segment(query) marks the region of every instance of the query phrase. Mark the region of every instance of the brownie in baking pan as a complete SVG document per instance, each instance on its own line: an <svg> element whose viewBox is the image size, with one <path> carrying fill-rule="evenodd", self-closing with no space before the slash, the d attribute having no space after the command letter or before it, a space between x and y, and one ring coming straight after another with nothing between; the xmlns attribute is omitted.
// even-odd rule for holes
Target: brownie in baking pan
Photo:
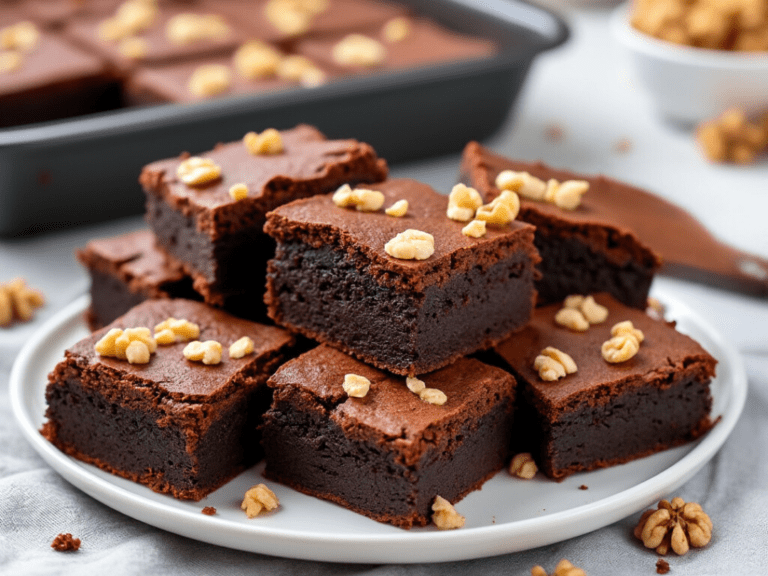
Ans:
<svg viewBox="0 0 768 576"><path fill-rule="evenodd" d="M541 163L518 162L493 153L476 142L471 142L464 149L460 180L476 188L489 201L501 192L496 186L496 177L503 171L525 172L546 182L553 178L561 182L571 180L588 181L589 187L576 210L563 209L552 203L521 198L520 220L533 224L536 228L535 244L542 257L541 269L542 277L537 281L538 303L542 305L560 301L570 294L586 294L596 292L608 292L622 303L644 310L652 279L661 264L660 256L627 225L637 207L636 202L648 194L626 184L602 176L590 177L551 168ZM648 217L664 217L650 213Z"/></svg>
<svg viewBox="0 0 768 576"><path fill-rule="evenodd" d="M444 404L429 403L406 386L406 379L380 371L330 347L320 346L283 365L269 381L274 393L272 406L264 416L263 441L266 463L265 476L305 493L331 501L376 520L405 528L426 525L430 520L432 503L437 495L453 503L480 486L504 465L509 458L515 382L507 372L472 359L461 359L452 365L420 378L426 388L444 394ZM345 378L350 373L371 382L364 397L349 396L344 388Z"/></svg>
<svg viewBox="0 0 768 576"><path fill-rule="evenodd" d="M259 303L263 294L266 261L274 255L274 242L262 230L268 212L281 204L297 199L334 190L344 183L376 182L386 177L387 167L370 145L354 140L329 140L312 126L300 125L292 129L280 132L283 150L274 154L253 154L243 141L218 146L200 156L220 170L220 175L204 184L186 185L177 173L187 155L150 164L143 169L139 180L147 196L146 218L161 247L182 264L194 280L194 288L211 304L222 306L231 298L246 296ZM248 196L235 200L229 190L236 184L246 184Z"/></svg>
<svg viewBox="0 0 768 576"><path fill-rule="evenodd" d="M192 281L179 264L168 257L155 243L155 237L148 229L112 237L92 240L82 249L77 252L78 259L88 270L91 281L91 302L85 317L91 330L96 330L110 323L144 300L156 298L180 298L198 300L202 298L192 289Z"/></svg>
<svg viewBox="0 0 768 576"><path fill-rule="evenodd" d="M538 254L533 246L533 226L514 221L501 227L488 226L486 235L476 239L461 233L466 223L447 218L448 197L417 181L397 178L369 186L384 196L384 209L403 199L409 203L404 217L388 216L383 209L367 213L335 205L332 195L317 196L282 206L269 214L265 229L278 243L275 259L269 263L266 300L269 316L280 325L336 347L372 365L399 374L426 373L446 365L461 357L499 342L529 321L535 295L533 283ZM409 229L433 236L435 253L423 260L394 258L386 250L385 245Z"/></svg>
<svg viewBox="0 0 768 576"><path fill-rule="evenodd" d="M271 393L265 381L286 358L294 341L291 335L283 330L239 319L198 302L177 299L145 301L109 325L69 348L64 359L52 371L46 391L47 409L42 434L66 454L120 476L181 499L199 500L261 458L259 426L263 412L269 407ZM189 342L181 341L168 345L159 345L146 363L137 363L97 353L94 346L112 329L146 327L150 330L169 318L184 319L199 326L199 341L218 341L223 347L220 364L206 364L186 359L183 351ZM240 358L231 358L227 348L246 335L254 342L254 351Z"/></svg>
<svg viewBox="0 0 768 576"><path fill-rule="evenodd" d="M691 338L677 331L675 325L618 302L605 293L594 296L597 303L608 309L607 319L579 333L557 323L554 317L564 306L557 304L537 308L529 325L494 349L511 369L519 384L516 421L532 442L529 447L539 467L548 476L558 480L577 472L607 467L637 459L698 438L711 428L710 410L712 403L710 383L715 374L716 360ZM614 325L628 320L644 335L635 355L623 362L610 363L602 355L603 344L612 339L611 330ZM570 355L576 366L576 371L556 380L544 380L535 367L536 359L549 346Z"/></svg>

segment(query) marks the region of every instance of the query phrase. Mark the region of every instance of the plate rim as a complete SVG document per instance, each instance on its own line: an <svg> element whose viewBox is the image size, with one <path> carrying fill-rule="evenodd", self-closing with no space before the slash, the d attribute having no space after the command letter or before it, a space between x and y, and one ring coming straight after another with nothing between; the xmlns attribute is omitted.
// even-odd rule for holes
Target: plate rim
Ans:
<svg viewBox="0 0 768 576"><path fill-rule="evenodd" d="M109 507L155 527L200 541L240 550L297 559L333 562L366 563L414 563L465 560L515 552L558 542L587 533L620 520L652 504L694 476L718 451L733 430L744 408L747 394L747 375L741 356L709 323L681 301L663 291L661 298L673 318L686 317L705 333L717 353L710 351L730 372L727 384L727 400L718 424L701 439L678 461L650 478L610 496L565 510L516 521L452 531L405 531L389 534L330 533L326 534L299 532L279 527L235 524L226 519L206 516L137 495L96 475L93 470L59 451L40 435L24 397L39 385L25 387L24 376L31 368L39 349L59 331L74 323L81 322L90 300L88 294L79 297L47 320L27 341L15 359L10 375L9 390L12 410L24 436L47 464L74 486ZM398 554L393 554L392 545L398 545Z"/></svg>

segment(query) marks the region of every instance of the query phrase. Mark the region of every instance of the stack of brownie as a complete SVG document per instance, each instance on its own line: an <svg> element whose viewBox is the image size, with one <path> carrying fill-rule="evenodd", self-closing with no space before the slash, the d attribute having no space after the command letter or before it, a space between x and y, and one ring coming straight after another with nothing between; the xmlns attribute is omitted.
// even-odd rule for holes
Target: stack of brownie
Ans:
<svg viewBox="0 0 768 576"><path fill-rule="evenodd" d="M489 222L483 234L467 234L466 223L448 217L449 197L414 179L387 179L386 165L369 146L352 140L329 141L311 127L301 126L279 133L280 147L255 149L246 141L219 146L198 158L183 156L150 164L141 174L151 231L90 243L80 255L93 277L91 324L104 327L71 349L49 378L46 436L66 453L181 498L200 499L264 454L266 477L381 521L407 528L428 524L438 495L453 504L504 467L516 449L530 450L543 472L553 479L638 458L701 436L711 426L709 382L714 374L714 359L671 324L645 313L647 292L659 259L610 212L608 198L623 186L607 179L593 179L581 207L566 210L523 198L518 220ZM254 353L209 367L184 358L181 341L158 347L146 365L97 355L93 347L113 330L156 325L174 317L199 324L200 337L228 345L246 334L257 342ZM495 185L501 170L526 170L540 178L571 178L540 165L523 166L494 155L472 142L465 151L462 180L478 189L484 203L509 196ZM608 363L601 355L601 344L612 337L611 325L629 320L642 334L639 353L623 363ZM575 294L593 297L606 316L578 332L556 320L564 299ZM534 364L547 346L568 352L579 368L555 381L543 380ZM300 355L295 335L317 344ZM134 435L142 438L141 451L123 444ZM262 303L274 328L251 321L266 316Z"/></svg>

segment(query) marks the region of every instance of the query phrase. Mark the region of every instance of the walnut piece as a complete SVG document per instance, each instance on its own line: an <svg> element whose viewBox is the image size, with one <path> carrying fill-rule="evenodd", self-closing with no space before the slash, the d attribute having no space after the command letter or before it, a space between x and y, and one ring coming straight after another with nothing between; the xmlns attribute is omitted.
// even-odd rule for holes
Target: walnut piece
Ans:
<svg viewBox="0 0 768 576"><path fill-rule="evenodd" d="M406 379L406 384L409 390L417 395L426 388L426 384L421 380L417 378L408 376Z"/></svg>
<svg viewBox="0 0 768 576"><path fill-rule="evenodd" d="M385 23L382 29L382 36L387 42L394 43L402 42L412 34L412 24L410 18L404 16L400 16L391 19Z"/></svg>
<svg viewBox="0 0 768 576"><path fill-rule="evenodd" d="M581 311L577 309L568 307L564 307L555 314L554 320L557 324L565 327L573 331L580 332L586 332L589 328L590 324Z"/></svg>
<svg viewBox="0 0 768 576"><path fill-rule="evenodd" d="M362 376L355 374L346 374L344 379L343 388L349 397L362 398L368 394L371 384L370 380Z"/></svg>
<svg viewBox="0 0 768 576"><path fill-rule="evenodd" d="M273 510L279 506L279 500L272 490L270 490L265 484L261 483L252 487L245 493L241 508L245 511L248 518L251 519L259 515L264 512L268 512Z"/></svg>
<svg viewBox="0 0 768 576"><path fill-rule="evenodd" d="M587 576L584 570L576 567L569 561L563 558L557 565L551 576ZM540 566L536 566L531 569L531 576L548 576L546 570Z"/></svg>
<svg viewBox="0 0 768 576"><path fill-rule="evenodd" d="M201 186L217 180L221 177L221 168L215 164L213 160L207 158L192 156L181 162L177 169L176 174L179 179L185 184L189 186Z"/></svg>
<svg viewBox="0 0 768 576"><path fill-rule="evenodd" d="M477 190L460 183L454 186L450 192L447 211L447 216L452 220L463 222L467 222L473 219L477 209L481 207L483 203L482 198Z"/></svg>
<svg viewBox="0 0 768 576"><path fill-rule="evenodd" d="M233 57L233 61L235 68L242 77L252 80L274 76L281 61L282 57L281 53L276 49L269 45L260 41L254 40L244 44L238 48Z"/></svg>
<svg viewBox="0 0 768 576"><path fill-rule="evenodd" d="M190 76L187 86L190 92L201 97L208 97L223 93L230 89L231 81L231 74L230 70L227 66L220 64L204 64L197 67Z"/></svg>
<svg viewBox="0 0 768 576"><path fill-rule="evenodd" d="M269 0L264 6L264 14L273 26L283 33L289 36L294 36L302 34L308 31L314 17L328 8L328 0Z"/></svg>
<svg viewBox="0 0 768 576"><path fill-rule="evenodd" d="M209 340L204 342L194 341L187 344L183 350L183 356L190 361L200 361L206 365L216 365L220 363L222 358L222 345L218 342L213 340Z"/></svg>
<svg viewBox="0 0 768 576"><path fill-rule="evenodd" d="M17 278L5 283L0 283L0 327L5 327L9 326L16 320L23 322L28 322L33 318L35 309L44 305L44 298L41 292L28 287L22 278Z"/></svg>
<svg viewBox="0 0 768 576"><path fill-rule="evenodd" d="M124 329L112 328L95 344L94 349L102 357L115 357L119 359L126 360L133 364L145 364L149 362L151 354L155 352L158 344L147 327L137 327Z"/></svg>
<svg viewBox="0 0 768 576"><path fill-rule="evenodd" d="M485 205L478 208L475 215L476 219L485 221L488 224L496 226L503 226L513 221L518 215L520 208L520 201L518 195L513 191L505 190L489 204Z"/></svg>
<svg viewBox="0 0 768 576"><path fill-rule="evenodd" d="M16 50L24 52L30 51L34 49L39 41L40 35L39 31L36 25L29 21L23 21L1 28L0 29L0 49L9 50Z"/></svg>
<svg viewBox="0 0 768 576"><path fill-rule="evenodd" d="M526 479L532 479L538 471L538 468L530 453L521 453L514 456L510 462L509 471L510 474L519 478Z"/></svg>
<svg viewBox="0 0 768 576"><path fill-rule="evenodd" d="M333 194L332 200L336 206L343 208L355 207L358 211L369 212L374 212L380 210L384 203L385 198L382 192L367 189L357 188L352 188L348 184L344 184Z"/></svg>
<svg viewBox="0 0 768 576"><path fill-rule="evenodd" d="M61 552L78 551L81 545L81 540L73 537L71 533L61 533L56 536L51 545L51 547L56 551Z"/></svg>
<svg viewBox="0 0 768 576"><path fill-rule="evenodd" d="M247 336L244 336L229 346L229 354L230 358L237 359L243 358L245 356L254 352L255 344L251 338Z"/></svg>
<svg viewBox="0 0 768 576"><path fill-rule="evenodd" d="M703 123L697 128L697 139L705 156L712 162L731 162L741 164L749 164L755 161L757 155L768 147L768 115L761 121L751 121L741 109L730 109L717 119Z"/></svg>
<svg viewBox="0 0 768 576"><path fill-rule="evenodd" d="M567 354L553 347L547 347L534 359L534 367L538 372L541 379L545 381L555 381L568 375L577 372L577 366L572 358Z"/></svg>
<svg viewBox="0 0 768 576"><path fill-rule="evenodd" d="M381 65L384 61L387 55L387 51L383 44L373 38L357 33L353 33L346 36L332 47L332 57L335 62L343 66L360 67L364 67L368 68Z"/></svg>
<svg viewBox="0 0 768 576"><path fill-rule="evenodd" d="M418 230L408 229L403 232L398 234L392 239L385 244L385 252L389 255L395 258L409 260L413 259L420 260L424 260L430 257L434 252L434 237L430 234Z"/></svg>
<svg viewBox="0 0 768 576"><path fill-rule="evenodd" d="M124 39L144 32L153 24L158 13L158 9L154 2L148 2L144 0L128 0L119 5L114 16L100 22L97 29L97 36L102 40L108 42L117 42Z"/></svg>
<svg viewBox="0 0 768 576"><path fill-rule="evenodd" d="M166 37L170 42L179 45L186 45L205 40L212 40L224 38L230 33L230 28L222 16L212 14L181 13L174 16L167 22L165 31Z"/></svg>
<svg viewBox="0 0 768 576"><path fill-rule="evenodd" d="M402 199L397 201L391 206L385 210L385 214L389 216L396 217L404 217L408 211L409 205L408 200Z"/></svg>
<svg viewBox="0 0 768 576"><path fill-rule="evenodd" d="M569 180L561 183L554 179L550 179L547 184L547 188L544 197L545 201L552 203L561 208L568 210L574 210L581 204L581 197L589 190L589 183L581 180Z"/></svg>
<svg viewBox="0 0 768 576"><path fill-rule="evenodd" d="M666 500L660 500L656 510L648 510L643 513L634 531L635 537L641 540L646 548L654 548L659 555L666 555L670 549L680 556L687 553L690 547L703 547L711 541L713 525L711 520L698 503L686 503L682 498L676 497L670 502Z"/></svg>
<svg viewBox="0 0 768 576"><path fill-rule="evenodd" d="M572 330L582 332L588 330L590 325L602 323L608 318L608 309L596 302L593 296L571 295L565 298L562 309L557 312L555 316L555 322Z"/></svg>
<svg viewBox="0 0 768 576"><path fill-rule="evenodd" d="M475 238L479 238L483 236L487 233L486 222L481 220L472 220L471 222L462 228L462 233L466 236Z"/></svg>
<svg viewBox="0 0 768 576"><path fill-rule="evenodd" d="M154 329L156 342L161 345L168 345L182 341L187 341L198 338L200 333L200 329L198 325L186 319L178 319L170 317L154 326Z"/></svg>
<svg viewBox="0 0 768 576"><path fill-rule="evenodd" d="M228 192L230 196L233 200L238 201L242 200L248 197L248 186L244 183L238 183L233 185L229 188Z"/></svg>
<svg viewBox="0 0 768 576"><path fill-rule="evenodd" d="M24 60L22 53L18 51L8 51L6 52L0 52L0 74L12 72L19 69L22 65Z"/></svg>
<svg viewBox="0 0 768 576"><path fill-rule="evenodd" d="M631 321L626 321L615 324L611 329L612 338L604 342L601 348L601 352L604 359L610 363L619 363L627 361L633 357L638 353L640 346L644 339L644 335L641 330L635 329Z"/></svg>
<svg viewBox="0 0 768 576"><path fill-rule="evenodd" d="M422 401L435 405L444 405L448 399L445 393L438 389L425 387L417 393Z"/></svg>
<svg viewBox="0 0 768 576"><path fill-rule="evenodd" d="M495 180L496 187L500 190L507 190L515 192L524 198L536 201L543 201L547 188L547 184L540 179L531 175L527 172L518 172L510 170L504 170L498 174Z"/></svg>
<svg viewBox="0 0 768 576"><path fill-rule="evenodd" d="M120 41L118 48L119 52L124 56L131 59L138 60L146 57L149 51L149 44L144 38L134 37L129 37Z"/></svg>
<svg viewBox="0 0 768 576"><path fill-rule="evenodd" d="M251 132L246 133L243 139L244 144L248 150L253 155L270 155L282 153L284 150L282 138L278 130L272 128L268 128L261 133Z"/></svg>
<svg viewBox="0 0 768 576"><path fill-rule="evenodd" d="M432 505L433 514L432 519L436 527L441 530L447 530L460 528L464 526L465 522L465 518L457 512L450 502L438 495L435 499Z"/></svg>
<svg viewBox="0 0 768 576"><path fill-rule="evenodd" d="M312 62L309 58L299 55L289 55L282 58L276 69L277 76L282 79L299 83L303 86L308 87L315 87L323 84L327 81L327 77L326 73Z"/></svg>

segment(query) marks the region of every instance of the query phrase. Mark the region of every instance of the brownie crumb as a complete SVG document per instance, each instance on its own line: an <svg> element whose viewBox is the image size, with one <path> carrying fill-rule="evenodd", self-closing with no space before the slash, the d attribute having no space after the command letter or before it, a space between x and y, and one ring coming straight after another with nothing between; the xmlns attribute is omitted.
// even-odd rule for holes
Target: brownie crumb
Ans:
<svg viewBox="0 0 768 576"><path fill-rule="evenodd" d="M659 574L667 574L670 570L670 565L666 560L662 559L658 559L656 563L656 572Z"/></svg>
<svg viewBox="0 0 768 576"><path fill-rule="evenodd" d="M558 142L564 139L564 129L560 125L553 123L546 125L544 132L544 135L547 140L554 142Z"/></svg>
<svg viewBox="0 0 768 576"><path fill-rule="evenodd" d="M614 150L618 153L629 153L632 149L632 143L629 139L625 138L615 143Z"/></svg>
<svg viewBox="0 0 768 576"><path fill-rule="evenodd" d="M587 490L588 488L588 486L583 484L578 487L579 490Z"/></svg>
<svg viewBox="0 0 768 576"><path fill-rule="evenodd" d="M210 516L215 515L217 512L216 508L211 506L207 506L202 509L202 514Z"/></svg>
<svg viewBox="0 0 768 576"><path fill-rule="evenodd" d="M76 551L80 548L81 540L73 537L71 533L59 533L50 546L55 550L61 552Z"/></svg>

